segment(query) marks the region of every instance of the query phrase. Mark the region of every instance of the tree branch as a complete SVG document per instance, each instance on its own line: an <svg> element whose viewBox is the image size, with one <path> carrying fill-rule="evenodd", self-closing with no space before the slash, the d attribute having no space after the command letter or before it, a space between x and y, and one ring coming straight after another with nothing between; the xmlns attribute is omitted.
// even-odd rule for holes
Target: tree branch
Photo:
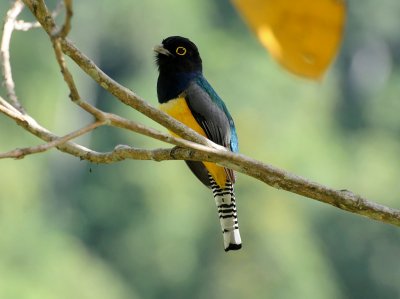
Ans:
<svg viewBox="0 0 400 299"><path fill-rule="evenodd" d="M8 11L4 21L3 30L0 47L0 58L2 67L3 83L6 89L7 93L7 97L9 101L16 109L22 113L24 113L24 110L17 97L15 91L15 85L12 76L11 69L9 47L10 49L10 42L17 16L19 15L24 7L24 5L21 0L16 0L10 10Z"/></svg>
<svg viewBox="0 0 400 299"><path fill-rule="evenodd" d="M321 202L326 203L343 210L354 213L359 214L378 221L400 226L400 210L390 208L368 200L359 195L347 190L336 190L311 181L270 165L245 156L241 154L236 154L228 151L222 152L211 148L197 149L179 148L147 150L132 148L128 146L117 146L112 152L108 153L98 154L96 158L100 161L120 161L125 159L148 160L160 161L169 160L180 160L211 161L230 168L258 179L275 188L284 190L317 200Z"/></svg>
<svg viewBox="0 0 400 299"><path fill-rule="evenodd" d="M54 33L53 32L53 37L58 37L65 38L68 34L71 28L71 19L73 15L72 4L72 0L64 0L64 6L66 10L65 16L65 20L63 25L61 29Z"/></svg>
<svg viewBox="0 0 400 299"><path fill-rule="evenodd" d="M53 45L57 61L70 91L71 100L98 120L93 124L113 126L126 129L178 146L173 148L148 150L144 149L137 149L127 146L117 146L113 151L104 153L98 152L69 141L74 138L95 129L87 128L80 129L86 132L75 131L63 137L59 137L39 125L36 121L19 109L10 100L10 104L0 97L0 111L25 129L49 143L38 147L45 150L53 147L85 160L97 163L112 163L128 159L161 161L168 160L188 160L213 162L253 177L277 189L282 189L326 203L341 209L383 222L400 226L400 211L370 201L349 191L332 189L251 158L225 150L149 104L133 92L114 81L98 68L96 64L92 61L66 38L69 31L72 14L71 0L64 0L67 10L64 25L59 29L45 4L44 0L24 0L25 5L29 8L48 35ZM103 88L112 94L122 102L142 113L185 139L172 136L123 118L117 115L102 111L81 99L71 74L68 69L62 53L68 56ZM8 155L14 157L20 157L41 151L37 148L24 149L22 156L18 152ZM2 60L3 64L9 62L9 56ZM15 19L11 22L9 17L5 20L15 25ZM8 43L13 29L9 29ZM15 3L11 10L15 9ZM4 48L8 51L8 45Z"/></svg>
<svg viewBox="0 0 400 299"><path fill-rule="evenodd" d="M21 159L28 155L32 154L41 153L65 143L68 141L76 138L92 131L98 127L104 125L104 122L98 121L84 127L80 129L70 133L60 138L55 139L52 141L45 144L40 145L36 146L22 148L18 148L8 152L4 153L0 153L0 159L8 158Z"/></svg>

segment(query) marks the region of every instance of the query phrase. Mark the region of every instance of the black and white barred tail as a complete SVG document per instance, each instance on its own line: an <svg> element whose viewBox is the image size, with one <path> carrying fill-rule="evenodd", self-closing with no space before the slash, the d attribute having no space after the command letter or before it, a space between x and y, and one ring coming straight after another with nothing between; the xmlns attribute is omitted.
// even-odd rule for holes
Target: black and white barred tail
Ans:
<svg viewBox="0 0 400 299"><path fill-rule="evenodd" d="M219 187L211 175L209 174L210 185L213 192L214 197L218 211L221 226L224 240L224 245L225 251L234 250L239 250L242 246L238 223L236 203L235 198L233 184L232 182L228 180L224 188Z"/></svg>

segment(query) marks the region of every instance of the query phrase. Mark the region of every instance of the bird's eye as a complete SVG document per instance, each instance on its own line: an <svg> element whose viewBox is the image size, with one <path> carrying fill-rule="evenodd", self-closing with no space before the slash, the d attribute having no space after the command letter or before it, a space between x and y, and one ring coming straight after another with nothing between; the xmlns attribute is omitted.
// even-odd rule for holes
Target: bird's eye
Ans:
<svg viewBox="0 0 400 299"><path fill-rule="evenodd" d="M181 46L180 46L176 48L176 54L180 55L181 56L185 55L187 51L186 48L185 48Z"/></svg>

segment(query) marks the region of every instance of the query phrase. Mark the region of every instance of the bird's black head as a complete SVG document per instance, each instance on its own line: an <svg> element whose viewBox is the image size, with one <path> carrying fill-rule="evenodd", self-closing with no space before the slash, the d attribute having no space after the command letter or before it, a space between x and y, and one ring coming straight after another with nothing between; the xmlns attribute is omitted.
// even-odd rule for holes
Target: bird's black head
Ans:
<svg viewBox="0 0 400 299"><path fill-rule="evenodd" d="M200 57L199 52L195 44L188 39L183 37L177 36L172 36L163 40L161 45L155 46L154 50L156 53L156 63L158 66L160 73L168 73L191 72L202 71L202 61Z"/></svg>

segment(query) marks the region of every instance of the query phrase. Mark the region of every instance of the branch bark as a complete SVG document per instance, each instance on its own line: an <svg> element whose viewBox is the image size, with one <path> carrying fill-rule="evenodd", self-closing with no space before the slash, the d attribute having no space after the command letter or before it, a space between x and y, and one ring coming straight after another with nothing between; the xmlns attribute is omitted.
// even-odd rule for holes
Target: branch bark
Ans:
<svg viewBox="0 0 400 299"><path fill-rule="evenodd" d="M56 58L66 83L70 91L70 97L73 102L92 115L96 120L93 124L64 136L60 137L41 126L22 109L15 94L14 85L9 89L14 91L15 100L9 94L7 100L0 98L0 112L7 116L27 131L47 142L40 146L14 150L8 153L0 154L0 158L21 158L27 155L45 151L54 147L62 151L85 160L96 163L113 163L127 159L162 161L167 160L189 160L214 162L258 179L275 188L281 189L326 203L343 210L362 215L375 220L395 225L400 227L400 210L393 209L376 203L346 190L336 190L319 184L243 155L230 152L215 144L149 104L133 92L119 84L109 77L70 41L66 37L70 29L72 13L72 0L64 0L67 12L63 27L58 28L52 15L47 8L44 0L23 0L47 34L53 44ZM114 114L102 111L82 99L65 62L64 54L68 56L98 84L122 102L147 116L183 138L176 137L123 118ZM89 132L102 125L108 125L126 129L177 146L172 148L151 149L138 149L127 146L117 146L110 152L97 152L70 141L74 138ZM19 22L15 20L21 8L21 1L17 0L10 11L15 13L7 16L5 24L9 24L1 40L6 40L4 48L5 57L2 49L2 63L3 69L10 68L5 77L12 79L11 68L9 61L9 42L12 31Z"/></svg>

